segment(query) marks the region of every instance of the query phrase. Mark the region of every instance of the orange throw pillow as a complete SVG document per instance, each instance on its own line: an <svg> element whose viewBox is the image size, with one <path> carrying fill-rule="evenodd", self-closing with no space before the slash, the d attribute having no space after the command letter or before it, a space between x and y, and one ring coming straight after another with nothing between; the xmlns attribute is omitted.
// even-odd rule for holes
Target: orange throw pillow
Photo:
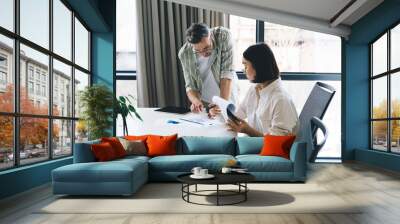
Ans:
<svg viewBox="0 0 400 224"><path fill-rule="evenodd" d="M91 145L91 149L97 161L103 162L104 161L109 161L117 158L117 157L113 148L111 144L107 142L102 142L104 143L97 144L93 144Z"/></svg>
<svg viewBox="0 0 400 224"><path fill-rule="evenodd" d="M114 137L103 137L101 140L101 142L107 142L111 145L114 150L115 154L117 157L118 158L125 157L126 155L126 151L121 143L118 138Z"/></svg>
<svg viewBox="0 0 400 224"><path fill-rule="evenodd" d="M176 153L176 148L177 134L169 136L165 136L149 135L146 142L147 142L148 150L148 156L155 157L153 156L170 155L175 155Z"/></svg>
<svg viewBox="0 0 400 224"><path fill-rule="evenodd" d="M290 158L290 149L292 145L295 140L296 136L292 135L286 136L281 136L265 135L264 138L264 142L263 147L260 153L260 155L265 156L279 156L288 159Z"/></svg>
<svg viewBox="0 0 400 224"><path fill-rule="evenodd" d="M143 135L139 136L124 136L125 139L131 141L135 141L140 140L145 142L150 135Z"/></svg>

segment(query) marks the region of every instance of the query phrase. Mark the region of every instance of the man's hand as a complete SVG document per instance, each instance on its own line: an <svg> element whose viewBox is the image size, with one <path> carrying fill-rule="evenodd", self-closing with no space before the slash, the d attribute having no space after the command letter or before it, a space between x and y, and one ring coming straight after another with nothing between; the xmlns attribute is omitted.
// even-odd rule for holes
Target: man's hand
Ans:
<svg viewBox="0 0 400 224"><path fill-rule="evenodd" d="M202 102L200 101L202 100L196 100L198 99L194 100L193 99L191 106L191 111L197 113L201 112L203 110L204 106Z"/></svg>
<svg viewBox="0 0 400 224"><path fill-rule="evenodd" d="M216 105L215 104L211 104L207 107L209 108L208 111L208 117L210 118L214 118L219 114L221 113L221 109Z"/></svg>

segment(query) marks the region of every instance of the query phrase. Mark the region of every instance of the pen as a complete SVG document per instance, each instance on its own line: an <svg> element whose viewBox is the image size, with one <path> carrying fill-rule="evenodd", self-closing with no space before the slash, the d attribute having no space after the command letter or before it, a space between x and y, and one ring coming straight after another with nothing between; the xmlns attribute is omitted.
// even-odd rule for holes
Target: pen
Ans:
<svg viewBox="0 0 400 224"><path fill-rule="evenodd" d="M202 125L205 125L199 122L193 121L187 119L179 118L181 120L194 123Z"/></svg>

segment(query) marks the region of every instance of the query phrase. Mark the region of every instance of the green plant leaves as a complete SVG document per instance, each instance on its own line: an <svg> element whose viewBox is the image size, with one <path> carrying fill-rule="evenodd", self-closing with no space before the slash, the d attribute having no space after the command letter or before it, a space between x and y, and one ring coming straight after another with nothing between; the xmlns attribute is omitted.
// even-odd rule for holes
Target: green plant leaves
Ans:
<svg viewBox="0 0 400 224"><path fill-rule="evenodd" d="M128 134L127 131L126 122L126 118L128 115L132 117L133 117L131 113L131 112L135 114L136 118L137 118L142 121L143 121L139 114L137 112L135 106L134 108L134 103L133 103L135 99L132 95L127 95L129 96L118 96L120 97L114 99L115 103L114 104L114 108L115 116L116 118L119 114L122 116L124 128L124 133L126 130L126 134Z"/></svg>
<svg viewBox="0 0 400 224"><path fill-rule="evenodd" d="M113 119L113 110L114 106L113 101L113 94L107 86L100 84L96 84L85 88L80 94L79 100L79 104L82 110L81 118L86 121L89 133L89 139L96 139L101 137L110 136L110 133L107 131L112 127Z"/></svg>
<svg viewBox="0 0 400 224"><path fill-rule="evenodd" d="M126 102L126 100L124 96L119 96L119 100L123 103L125 104Z"/></svg>

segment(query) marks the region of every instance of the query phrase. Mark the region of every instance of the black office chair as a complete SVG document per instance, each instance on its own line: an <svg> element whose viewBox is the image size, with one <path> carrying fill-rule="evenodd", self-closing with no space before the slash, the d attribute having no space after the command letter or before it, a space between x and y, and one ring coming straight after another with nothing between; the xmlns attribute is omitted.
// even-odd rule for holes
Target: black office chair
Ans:
<svg viewBox="0 0 400 224"><path fill-rule="evenodd" d="M336 91L333 87L325 83L317 82L314 86L303 108L299 118L300 124L300 128L299 132L298 139L307 143L307 160L312 163L316 160L318 154L324 145L327 139L328 135L328 131L325 125L322 120L329 105ZM318 143L317 134L316 135L318 128L322 131L324 137L322 141Z"/></svg>

